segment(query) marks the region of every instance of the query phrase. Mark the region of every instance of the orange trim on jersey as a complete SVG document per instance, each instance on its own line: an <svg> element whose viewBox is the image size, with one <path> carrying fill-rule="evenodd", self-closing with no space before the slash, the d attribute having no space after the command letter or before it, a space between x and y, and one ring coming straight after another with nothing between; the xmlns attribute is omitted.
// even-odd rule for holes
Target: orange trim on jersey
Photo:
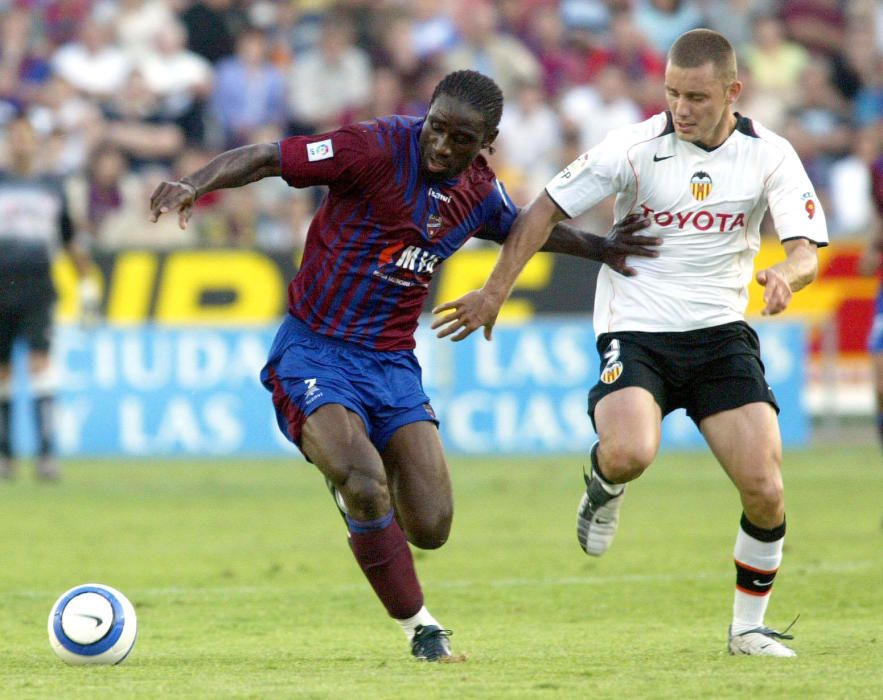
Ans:
<svg viewBox="0 0 883 700"><path fill-rule="evenodd" d="M734 559L735 564L740 567L759 574L774 575L778 570L778 568L771 570L764 570L750 566L736 559Z"/></svg>
<svg viewBox="0 0 883 700"><path fill-rule="evenodd" d="M755 591L744 588L736 584L736 589L741 592L752 596L759 597L764 597L769 595L771 588L771 586L764 591Z"/></svg>

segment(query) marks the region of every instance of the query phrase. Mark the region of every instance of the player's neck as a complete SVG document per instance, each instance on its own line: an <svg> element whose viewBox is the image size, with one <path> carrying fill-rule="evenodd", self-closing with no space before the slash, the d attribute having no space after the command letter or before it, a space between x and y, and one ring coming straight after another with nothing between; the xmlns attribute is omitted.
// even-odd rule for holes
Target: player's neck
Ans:
<svg viewBox="0 0 883 700"><path fill-rule="evenodd" d="M737 123L737 118L733 112L728 111L724 117L707 140L698 141L694 144L708 151L714 150L724 143L735 130Z"/></svg>

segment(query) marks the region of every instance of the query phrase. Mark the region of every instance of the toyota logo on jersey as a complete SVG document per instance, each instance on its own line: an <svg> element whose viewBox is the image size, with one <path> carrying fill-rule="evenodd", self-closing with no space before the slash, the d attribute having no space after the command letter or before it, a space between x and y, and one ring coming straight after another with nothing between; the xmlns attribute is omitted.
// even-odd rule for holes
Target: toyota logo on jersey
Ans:
<svg viewBox="0 0 883 700"><path fill-rule="evenodd" d="M703 171L698 171L692 175L690 182L691 193L696 200L701 201L705 200L710 195L712 188L712 180L709 174Z"/></svg>

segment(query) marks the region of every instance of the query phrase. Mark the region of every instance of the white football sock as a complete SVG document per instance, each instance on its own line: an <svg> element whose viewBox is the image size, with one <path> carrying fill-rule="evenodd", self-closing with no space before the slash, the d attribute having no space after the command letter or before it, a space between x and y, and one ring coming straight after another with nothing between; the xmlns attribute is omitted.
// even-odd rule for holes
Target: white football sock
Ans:
<svg viewBox="0 0 883 700"><path fill-rule="evenodd" d="M742 573L759 572L757 576L748 575L752 591L747 586L743 589L737 585L733 609L732 634L738 634L763 625L765 612L768 607L773 580L782 560L783 537L771 542L762 541L751 536L740 527L737 536L734 553L738 573L741 567Z"/></svg>
<svg viewBox="0 0 883 700"><path fill-rule="evenodd" d="M441 626L424 605L414 616L406 619L397 619L396 622L401 626L409 641L413 638L415 631L418 626L424 626L434 625L441 628Z"/></svg>

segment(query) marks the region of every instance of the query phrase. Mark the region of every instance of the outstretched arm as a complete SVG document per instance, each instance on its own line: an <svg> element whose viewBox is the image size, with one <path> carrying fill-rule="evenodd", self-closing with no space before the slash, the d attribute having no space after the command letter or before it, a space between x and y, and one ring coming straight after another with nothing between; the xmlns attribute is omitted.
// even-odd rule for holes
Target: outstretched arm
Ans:
<svg viewBox="0 0 883 700"><path fill-rule="evenodd" d="M806 239L792 239L784 242L783 246L786 252L786 259L768 268L758 271L756 275L757 282L764 287L764 298L765 306L761 315L772 315L780 313L786 309L794 292L798 291L815 280L818 270L817 247L815 243Z"/></svg>
<svg viewBox="0 0 883 700"><path fill-rule="evenodd" d="M655 248L663 243L661 238L638 234L650 225L650 220L633 213L616 223L605 237L586 232L564 223L559 223L554 226L548 239L539 251L566 254L598 261L607 265L616 272L625 276L632 276L636 274L635 269L627 265L628 256L657 257L659 253Z"/></svg>
<svg viewBox="0 0 883 700"><path fill-rule="evenodd" d="M493 270L482 288L469 293L457 300L436 307L432 313L450 312L434 321L431 328L438 329L437 337L445 337L454 334L451 340L458 341L464 339L479 327L484 326L486 339L491 340L493 326L502 305L508 296L516 278L532 255L538 251L546 242L554 225L566 217L544 190L524 209L520 211L505 242Z"/></svg>
<svg viewBox="0 0 883 700"><path fill-rule="evenodd" d="M218 189L239 187L269 176L277 176L281 174L281 162L278 145L274 143L250 145L227 151L212 159L207 165L177 181L162 182L153 193L150 200L151 221L156 222L163 213L177 210L181 229L185 229L192 212L192 206L199 196Z"/></svg>

